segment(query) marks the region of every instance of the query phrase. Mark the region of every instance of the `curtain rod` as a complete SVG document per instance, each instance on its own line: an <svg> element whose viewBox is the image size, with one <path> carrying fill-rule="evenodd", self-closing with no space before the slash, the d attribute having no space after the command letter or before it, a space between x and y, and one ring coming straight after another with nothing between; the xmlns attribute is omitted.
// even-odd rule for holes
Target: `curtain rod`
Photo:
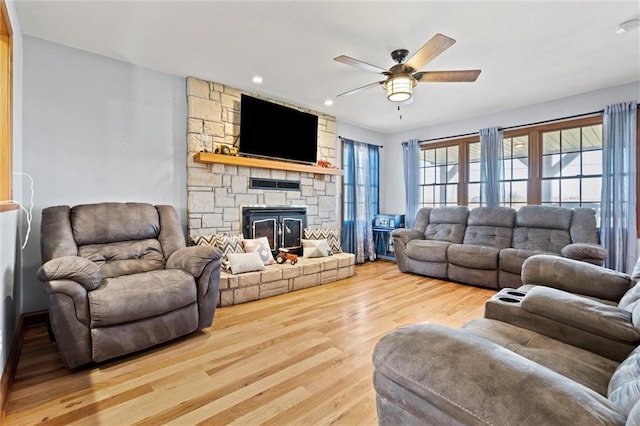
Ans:
<svg viewBox="0 0 640 426"><path fill-rule="evenodd" d="M543 124L559 122L577 118L585 117L603 113L604 110L595 111L581 114L546 120L524 124L505 127L499 127L500 130L509 130L528 127ZM440 141L478 135L478 132L473 132L471 133L461 134L443 137L433 138L418 141L421 144L427 142Z"/></svg>
<svg viewBox="0 0 640 426"><path fill-rule="evenodd" d="M354 142L361 143L369 145L378 147L379 148L384 148L384 146L383 145L379 145L365 142L357 141L354 140ZM344 141L345 138L341 136L338 136L338 138L342 141ZM346 139L348 139L347 137Z"/></svg>

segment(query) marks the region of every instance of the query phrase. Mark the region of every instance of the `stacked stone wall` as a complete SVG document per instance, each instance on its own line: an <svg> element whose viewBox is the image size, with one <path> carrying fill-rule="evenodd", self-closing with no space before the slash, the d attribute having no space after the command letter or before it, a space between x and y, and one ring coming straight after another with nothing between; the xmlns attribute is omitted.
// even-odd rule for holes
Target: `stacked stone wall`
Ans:
<svg viewBox="0 0 640 426"><path fill-rule="evenodd" d="M337 153L336 121L335 117L229 87L221 84L188 77L187 82L188 110L188 154L187 158L188 226L190 235L198 235L225 232L240 232L240 207L251 205L284 206L306 206L308 227L338 227L339 197L338 188L340 176L216 164L194 163L193 155L204 150L212 152L221 144L231 147L238 139L240 124L240 101L243 93L302 111L318 115L318 159L324 159L335 165ZM300 181L300 190L261 190L249 188L249 177ZM296 143L286 141L286 128L282 128L283 123L273 123L272 133L265 135L265 143Z"/></svg>

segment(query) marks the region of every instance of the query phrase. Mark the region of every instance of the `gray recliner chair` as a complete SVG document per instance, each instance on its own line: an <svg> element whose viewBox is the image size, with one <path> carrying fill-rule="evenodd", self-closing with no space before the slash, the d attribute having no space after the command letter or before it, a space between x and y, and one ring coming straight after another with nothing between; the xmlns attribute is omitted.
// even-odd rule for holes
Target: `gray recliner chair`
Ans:
<svg viewBox="0 0 640 426"><path fill-rule="evenodd" d="M44 209L42 213L41 246L43 265L36 275L44 284L48 299L50 321L62 359L70 369L92 362L100 362L162 343L211 325L216 307L220 276L221 252L214 247L186 247L183 232L174 207L139 203L101 203L75 206L57 206Z"/></svg>

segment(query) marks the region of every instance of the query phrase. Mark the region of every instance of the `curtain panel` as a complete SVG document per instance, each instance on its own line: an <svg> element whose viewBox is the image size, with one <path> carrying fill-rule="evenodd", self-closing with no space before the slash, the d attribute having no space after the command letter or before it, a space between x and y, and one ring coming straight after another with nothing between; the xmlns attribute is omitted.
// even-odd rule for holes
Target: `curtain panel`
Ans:
<svg viewBox="0 0 640 426"><path fill-rule="evenodd" d="M418 138L403 142L402 141L404 173L405 195L405 223L407 228L413 228L419 205L419 163L420 147Z"/></svg>
<svg viewBox="0 0 640 426"><path fill-rule="evenodd" d="M344 251L354 253L356 257L356 263L363 263L367 260L373 261L376 257L372 227L374 216L378 213L379 185L379 155L377 146L353 141L348 139L343 139L343 204L342 247Z"/></svg>
<svg viewBox="0 0 640 426"><path fill-rule="evenodd" d="M603 121L603 169L601 203L601 220L600 231L601 243L610 253L605 265L609 268L622 272L631 273L636 261L637 242L636 203L637 191L636 187L637 123L637 103L633 101L606 106L604 110Z"/></svg>
<svg viewBox="0 0 640 426"><path fill-rule="evenodd" d="M481 201L483 205L490 207L497 207L504 196L502 180L504 179L504 173L502 165L502 152L503 132L497 127L487 128L479 130L480 137L481 155Z"/></svg>

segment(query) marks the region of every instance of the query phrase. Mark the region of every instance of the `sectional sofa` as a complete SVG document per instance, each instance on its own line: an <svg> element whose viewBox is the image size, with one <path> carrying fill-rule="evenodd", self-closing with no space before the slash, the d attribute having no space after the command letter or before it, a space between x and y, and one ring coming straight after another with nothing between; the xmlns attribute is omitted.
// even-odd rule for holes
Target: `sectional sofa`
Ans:
<svg viewBox="0 0 640 426"><path fill-rule="evenodd" d="M527 205L517 210L505 207L481 207L470 210L465 206L433 208L423 208L418 212L413 229L398 229L392 233L398 267L403 272L410 272L490 288L516 287L521 285L520 273L524 260L535 254L550 254L602 265L607 256L607 251L598 244L595 211L589 208L569 208L535 205Z"/></svg>
<svg viewBox="0 0 640 426"><path fill-rule="evenodd" d="M581 262L556 256L536 255L528 259L523 266L523 285L517 289L503 289L487 303L484 318L474 320L457 329L426 323L403 327L388 334L377 344L373 355L374 377L379 425L605 425L636 426L640 424L640 287L640 261L631 276Z"/></svg>

